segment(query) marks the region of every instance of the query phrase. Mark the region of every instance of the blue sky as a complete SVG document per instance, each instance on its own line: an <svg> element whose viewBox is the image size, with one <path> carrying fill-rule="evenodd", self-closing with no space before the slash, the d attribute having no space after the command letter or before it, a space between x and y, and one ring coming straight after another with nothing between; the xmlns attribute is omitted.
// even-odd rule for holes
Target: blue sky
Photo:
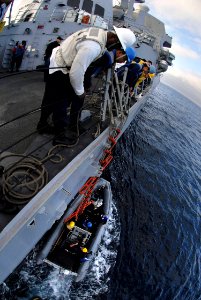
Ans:
<svg viewBox="0 0 201 300"><path fill-rule="evenodd" d="M176 59L173 63L173 67L170 67L163 77L162 82L174 88L201 106L201 0L191 0L187 1L181 0L146 0L146 4L150 9L150 13L165 23L167 33L173 37L173 44L170 51L176 55Z"/></svg>

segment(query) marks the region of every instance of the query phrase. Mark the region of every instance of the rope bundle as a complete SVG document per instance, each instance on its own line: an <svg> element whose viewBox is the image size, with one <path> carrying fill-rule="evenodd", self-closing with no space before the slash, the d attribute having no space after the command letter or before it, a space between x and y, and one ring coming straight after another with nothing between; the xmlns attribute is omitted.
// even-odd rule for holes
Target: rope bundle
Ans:
<svg viewBox="0 0 201 300"><path fill-rule="evenodd" d="M2 179L3 193L7 201L14 204L18 205L22 205L27 203L32 198L45 186L48 181L48 174L42 162L32 157L25 157L22 155L12 154L3 157L3 159L7 157L14 156L18 156L23 157L23 161L18 162L7 168L4 172Z"/></svg>

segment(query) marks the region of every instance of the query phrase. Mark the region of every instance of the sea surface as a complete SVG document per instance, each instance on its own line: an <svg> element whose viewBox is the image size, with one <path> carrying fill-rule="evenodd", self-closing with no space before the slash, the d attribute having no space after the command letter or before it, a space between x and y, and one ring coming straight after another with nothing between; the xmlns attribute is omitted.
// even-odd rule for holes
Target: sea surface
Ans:
<svg viewBox="0 0 201 300"><path fill-rule="evenodd" d="M106 233L92 268L82 284L72 284L72 278L45 266L36 266L34 260L37 250L36 248L25 261L20 271L12 275L8 282L0 287L0 299L29 299L33 296L39 295L43 300L63 299L74 300L106 300L196 300L201 299L201 116L201 108L174 90L164 85L160 84L149 98L145 106L127 130L116 147L114 159L105 176L111 181L113 193L112 215L109 221Z"/></svg>

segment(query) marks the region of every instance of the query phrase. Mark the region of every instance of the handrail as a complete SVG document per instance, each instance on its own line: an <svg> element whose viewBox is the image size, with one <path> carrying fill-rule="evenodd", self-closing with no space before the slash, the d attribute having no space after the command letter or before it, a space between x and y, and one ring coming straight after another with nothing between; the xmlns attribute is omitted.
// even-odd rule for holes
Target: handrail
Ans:
<svg viewBox="0 0 201 300"><path fill-rule="evenodd" d="M78 23L82 23L83 16L86 14L90 16L89 21L86 25L94 25L101 28L107 29L107 28L112 26L112 19L108 20L94 14L90 14L87 12L83 10L79 9L68 8L66 9L55 6L53 9L48 21L51 22L54 20L62 23L70 21L72 22L72 17L75 16L74 21L74 22ZM20 9L17 15L13 21L11 21L11 25L16 23L23 22L26 17L27 13L33 13L33 16L26 22L36 22L36 20L43 4L42 2L39 7L37 9L31 8L33 9ZM56 16L58 16L58 20L56 20Z"/></svg>

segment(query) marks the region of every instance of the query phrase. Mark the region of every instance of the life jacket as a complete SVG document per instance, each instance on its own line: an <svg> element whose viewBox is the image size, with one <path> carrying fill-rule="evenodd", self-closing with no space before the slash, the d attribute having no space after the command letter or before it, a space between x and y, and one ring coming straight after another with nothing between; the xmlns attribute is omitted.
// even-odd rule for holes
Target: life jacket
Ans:
<svg viewBox="0 0 201 300"><path fill-rule="evenodd" d="M145 64L145 61L141 59L138 63L141 65Z"/></svg>
<svg viewBox="0 0 201 300"><path fill-rule="evenodd" d="M147 78L144 72L142 72L142 73L138 79L136 83L135 87L138 87L139 83L140 84Z"/></svg>
<svg viewBox="0 0 201 300"><path fill-rule="evenodd" d="M152 74L149 73L149 77L152 79L155 75L154 73Z"/></svg>
<svg viewBox="0 0 201 300"><path fill-rule="evenodd" d="M101 48L101 53L96 58L94 61L101 57L104 53L106 50L107 35L107 31L104 30L99 28L88 28L79 31L73 34L62 43L60 47L58 47L55 57L56 64L60 67L71 67L77 53L76 47L78 43L83 41L90 40L98 42ZM62 69L63 74L68 72L68 70L66 69Z"/></svg>

